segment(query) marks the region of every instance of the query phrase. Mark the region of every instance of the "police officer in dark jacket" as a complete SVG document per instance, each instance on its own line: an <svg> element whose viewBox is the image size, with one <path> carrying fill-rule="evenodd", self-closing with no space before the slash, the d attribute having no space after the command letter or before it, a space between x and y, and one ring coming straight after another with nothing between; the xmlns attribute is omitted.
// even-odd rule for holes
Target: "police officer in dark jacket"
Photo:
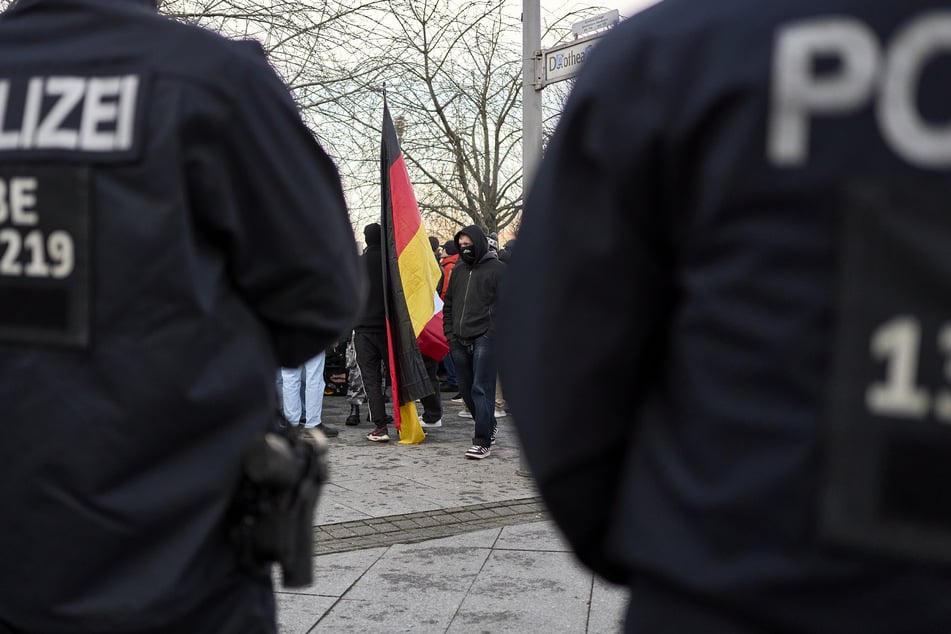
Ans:
<svg viewBox="0 0 951 634"><path fill-rule="evenodd" d="M474 418L473 444L465 454L468 459L483 459L489 455L491 445L494 441L497 425L495 417L495 386L497 371L494 343L496 331L494 313L505 265L498 260L497 253L489 250L487 237L480 227L471 224L455 234L454 241L460 258L453 270L444 299L443 315L444 333L449 344L460 392L467 408Z"/></svg>
<svg viewBox="0 0 951 634"><path fill-rule="evenodd" d="M951 135L948 130L951 96L951 16L944 1L667 0L619 25L595 46L578 79L529 196L503 300L500 345L504 383L531 470L555 519L584 563L632 590L627 629L632 632L775 633L951 633L948 470L951 463L949 380L951 255ZM597 385L614 399L561 397L581 385ZM570 242L570 258L557 252Z"/></svg>
<svg viewBox="0 0 951 634"><path fill-rule="evenodd" d="M278 366L297 366L322 351L351 326L359 310L356 251L337 171L301 120L290 95L257 46L228 41L208 31L162 18L148 2L133 0L20 0L0 17L0 419L4 433L0 449L0 632L272 632L276 630L271 579L238 569L226 519L248 444L265 430L276 409L273 379Z"/></svg>

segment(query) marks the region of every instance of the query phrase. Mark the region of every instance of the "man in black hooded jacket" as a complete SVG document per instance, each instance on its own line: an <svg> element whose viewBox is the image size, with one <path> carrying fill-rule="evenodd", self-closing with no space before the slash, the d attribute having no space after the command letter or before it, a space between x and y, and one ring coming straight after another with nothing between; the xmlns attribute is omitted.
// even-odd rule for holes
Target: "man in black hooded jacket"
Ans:
<svg viewBox="0 0 951 634"><path fill-rule="evenodd" d="M459 389L466 406L473 415L475 428L472 445L465 455L471 459L483 459L489 455L497 424L494 415L495 386L497 369L494 350L494 325L493 314L505 265L498 258L497 254L489 250L486 235L480 227L471 225L454 235L454 242L460 254L460 258L451 276L444 300L443 317L445 335L450 344L450 352L456 370Z"/></svg>

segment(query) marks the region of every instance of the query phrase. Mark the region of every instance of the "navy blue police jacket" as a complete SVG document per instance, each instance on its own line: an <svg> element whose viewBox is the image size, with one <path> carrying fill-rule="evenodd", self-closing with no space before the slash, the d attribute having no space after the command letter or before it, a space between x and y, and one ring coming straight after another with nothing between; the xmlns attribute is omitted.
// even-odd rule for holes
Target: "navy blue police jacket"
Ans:
<svg viewBox="0 0 951 634"><path fill-rule="evenodd" d="M530 192L502 303L500 355L503 381L530 467L550 510L581 559L601 574L632 589L629 632L951 633L951 568L926 559L899 557L828 539L822 528L828 472L851 462L846 451L828 452L829 426L851 420L918 430L948 424L949 281L948 212L951 196L951 14L945 2L853 0L666 0L620 23L589 52ZM927 512L921 490L891 500ZM865 442L858 432L848 437L857 453ZM945 484L933 480L929 488L946 498ZM565 246L571 257L552 255Z"/></svg>
<svg viewBox="0 0 951 634"><path fill-rule="evenodd" d="M136 631L174 622L231 581L237 573L224 519L249 440L265 430L276 409L275 371L280 366L296 366L325 349L351 327L360 309L357 253L337 170L303 123L285 85L269 66L260 47L168 20L146 2L106 0L21 0L0 17L0 507L0 622L27 631Z"/></svg>

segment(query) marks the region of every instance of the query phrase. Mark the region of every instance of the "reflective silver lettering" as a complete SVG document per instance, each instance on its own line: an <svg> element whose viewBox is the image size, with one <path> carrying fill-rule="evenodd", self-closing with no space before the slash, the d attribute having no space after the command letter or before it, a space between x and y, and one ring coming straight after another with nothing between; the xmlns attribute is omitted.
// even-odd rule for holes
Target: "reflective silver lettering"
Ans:
<svg viewBox="0 0 951 634"><path fill-rule="evenodd" d="M4 130L4 123L6 118L10 92L10 82L7 80L0 80L0 150L8 149L12 149L17 146L19 134L17 130ZM0 195L0 200L2 200L2 195Z"/></svg>
<svg viewBox="0 0 951 634"><path fill-rule="evenodd" d="M30 226L38 224L38 215L36 211L36 203L37 179L32 177L19 177L11 179L9 186L9 201L10 219L13 224Z"/></svg>
<svg viewBox="0 0 951 634"><path fill-rule="evenodd" d="M139 81L139 77L135 75L127 75L121 78L119 100L115 136L115 150L126 150L132 147L134 136L135 115Z"/></svg>
<svg viewBox="0 0 951 634"><path fill-rule="evenodd" d="M830 18L796 23L782 28L777 35L774 48L771 106L766 155L774 164L786 166L802 165L808 157L809 139L809 119L816 114L828 114L852 111L861 106L872 92L879 63L879 49L873 32L861 22L848 18ZM815 75L815 60L820 57L833 57L840 63L837 72Z"/></svg>
<svg viewBox="0 0 951 634"><path fill-rule="evenodd" d="M23 121L20 132L19 145L22 148L29 148L33 146L35 133L42 106L44 82L43 78L37 77L30 79L27 90L27 95L24 107Z"/></svg>
<svg viewBox="0 0 951 634"><path fill-rule="evenodd" d="M111 130L100 130L100 124L116 122L118 114L117 103L113 100L105 100L110 97L119 98L120 79L116 77L96 77L88 79L85 99L79 133L79 145L81 149L89 151L105 151L114 149L115 132Z"/></svg>
<svg viewBox="0 0 951 634"><path fill-rule="evenodd" d="M135 119L140 81L139 75L126 75L85 77L73 76L32 77L16 83L9 79L0 80L0 150L74 150L92 152L124 151L132 148L135 138ZM23 98L23 111L19 121L8 121L11 102L19 103L19 97ZM13 98L14 90L21 91Z"/></svg>
<svg viewBox="0 0 951 634"><path fill-rule="evenodd" d="M951 122L941 125L931 125L920 116L916 100L921 72L927 60L941 53L951 53L951 12L941 11L923 14L917 17L897 32L889 47L876 113L883 136L894 151L909 163L923 167L946 167L951 165Z"/></svg>
<svg viewBox="0 0 951 634"><path fill-rule="evenodd" d="M82 101L86 82L83 78L75 77L49 77L46 83L46 95L59 95L59 98L42 120L37 132L35 147L39 148L64 149L76 149L79 136L77 130L61 128L62 123L74 108Z"/></svg>

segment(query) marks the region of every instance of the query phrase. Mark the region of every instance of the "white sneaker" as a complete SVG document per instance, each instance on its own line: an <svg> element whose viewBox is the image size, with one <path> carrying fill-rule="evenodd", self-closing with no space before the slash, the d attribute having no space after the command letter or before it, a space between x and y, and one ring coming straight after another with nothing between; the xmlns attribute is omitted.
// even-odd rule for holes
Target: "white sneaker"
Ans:
<svg viewBox="0 0 951 634"><path fill-rule="evenodd" d="M442 419L437 420L437 421L430 423L421 420L420 423L422 428L435 428L442 427Z"/></svg>
<svg viewBox="0 0 951 634"><path fill-rule="evenodd" d="M460 417L467 418L471 418L473 417L471 413L467 409L463 409L458 412L458 416Z"/></svg>
<svg viewBox="0 0 951 634"><path fill-rule="evenodd" d="M495 418L503 418L505 417L509 414L503 410L500 410L496 409L494 413Z"/></svg>

